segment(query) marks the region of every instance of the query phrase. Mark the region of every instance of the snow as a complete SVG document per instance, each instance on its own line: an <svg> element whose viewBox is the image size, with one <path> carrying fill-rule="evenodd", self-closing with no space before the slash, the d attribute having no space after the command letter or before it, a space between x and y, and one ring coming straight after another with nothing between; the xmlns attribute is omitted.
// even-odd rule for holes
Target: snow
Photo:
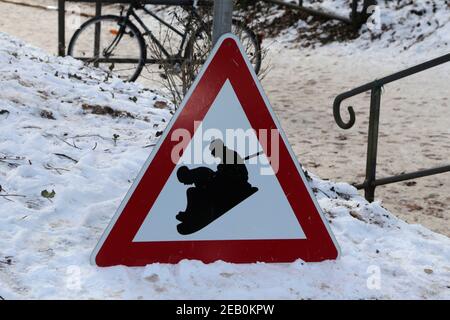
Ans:
<svg viewBox="0 0 450 320"><path fill-rule="evenodd" d="M349 54L353 52L363 50L376 51L391 47L395 53L407 51L412 48L415 54L425 54L431 50L435 50L435 55L447 53L450 46L450 2L443 0L409 0L387 1L379 0L377 6L371 9L371 18L362 27L357 38L343 43L332 43L329 47L346 46ZM351 11L349 0L321 0L319 1L305 1L304 6L337 14L348 17ZM295 25L284 30L279 40L294 45L298 36L308 37L311 32L311 25L300 19ZM319 26L321 37L327 37L330 28ZM326 24L332 26L337 26L339 22L331 21ZM357 10L361 11L362 0ZM284 10L280 10L273 15L280 14Z"/></svg>
<svg viewBox="0 0 450 320"><path fill-rule="evenodd" d="M362 36L357 40L363 48L369 48L372 50L395 46L401 51L405 51L412 48L418 53L425 53L431 49L444 53L449 48L450 42L450 4L444 3L440 0L428 1L430 0L421 0L409 1L403 0L396 3L391 1L380 1L379 7L373 16L378 25L375 23L372 28L365 24L360 32Z"/></svg>
<svg viewBox="0 0 450 320"><path fill-rule="evenodd" d="M450 298L450 239L418 225L410 225L395 217L376 202L369 205L349 184L325 181L311 175L311 185L340 245L342 253L340 260L309 264L298 261L286 264L232 264L219 261L208 265L198 261L183 261L176 265L155 264L140 268L117 267L102 269L89 264L90 254L146 158L173 111L170 103L156 92L144 89L140 85L124 83L115 78L109 78L101 71L84 67L74 59L53 57L0 32L0 184L2 188L0 194L0 296L5 299L97 298L118 299L312 299L316 298L361 299L399 299ZM102 111L102 107L112 107L111 114L93 114L91 110ZM55 190L54 198L46 198L40 193Z"/></svg>

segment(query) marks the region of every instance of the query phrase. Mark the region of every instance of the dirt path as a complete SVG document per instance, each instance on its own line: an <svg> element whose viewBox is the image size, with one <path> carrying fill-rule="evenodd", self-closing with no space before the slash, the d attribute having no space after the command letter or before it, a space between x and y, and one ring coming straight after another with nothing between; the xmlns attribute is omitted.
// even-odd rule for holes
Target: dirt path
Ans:
<svg viewBox="0 0 450 320"><path fill-rule="evenodd" d="M357 115L356 126L350 130L342 130L335 124L332 113L332 103L335 96L344 91L414 63L408 56L393 56L391 52L361 52L350 55L341 48L319 48L314 51L307 51L300 49L287 49L278 43L266 43L269 47L269 60L272 69L263 82L265 89L299 159L307 169L323 178L351 182L362 182L364 178L369 95L362 95L347 102L354 106ZM378 173L379 177L447 164L450 157L450 104L448 92L448 77L450 66L445 66L404 80L398 83L386 86L382 99ZM384 206L403 219L412 223L420 223L435 231L450 235L450 173L417 179L413 182L395 184L377 188L376 199L382 199ZM0 2L0 9L6 18L0 19L0 31L16 36L49 52L57 53L56 11L40 10ZM56 1L46 0L38 4L54 5ZM67 32L68 38L73 31L69 28ZM25 0L32 3L37 1Z"/></svg>
<svg viewBox="0 0 450 320"><path fill-rule="evenodd" d="M413 62L401 63L403 57L393 57L382 52L375 53L365 52L348 55L335 50L317 49L310 56L299 49L285 49L279 44L273 44L270 53L272 69L263 83L269 97L295 151L304 166L321 177L351 182L362 182L364 178L370 95L366 94L343 102L343 115L346 120L346 105L354 106L357 118L355 126L349 130L340 129L334 121L332 110L333 99L337 94L408 66ZM447 164L450 157L450 105L447 80L450 69L449 65L386 86L382 99L379 147L378 176L383 177ZM450 173L379 187L376 192L376 198L382 200L385 207L408 222L422 224L436 231L450 235Z"/></svg>

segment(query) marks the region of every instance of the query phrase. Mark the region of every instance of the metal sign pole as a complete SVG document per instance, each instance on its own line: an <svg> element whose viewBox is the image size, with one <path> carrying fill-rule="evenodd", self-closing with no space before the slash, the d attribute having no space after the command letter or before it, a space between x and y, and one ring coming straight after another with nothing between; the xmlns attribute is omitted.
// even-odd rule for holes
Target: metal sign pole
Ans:
<svg viewBox="0 0 450 320"><path fill-rule="evenodd" d="M233 0L214 0L214 7L213 30L213 43L214 45L217 41L223 34L231 32L232 20L233 4Z"/></svg>

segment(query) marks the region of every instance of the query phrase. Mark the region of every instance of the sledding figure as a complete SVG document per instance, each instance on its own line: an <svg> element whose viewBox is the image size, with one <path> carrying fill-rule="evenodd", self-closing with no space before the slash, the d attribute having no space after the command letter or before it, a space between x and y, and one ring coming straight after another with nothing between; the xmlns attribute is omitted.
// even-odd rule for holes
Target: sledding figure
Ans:
<svg viewBox="0 0 450 320"><path fill-rule="evenodd" d="M216 172L206 167L202 167L190 169L185 166L180 167L177 172L177 176L180 182L189 185L195 185L187 190L187 207L185 211L180 213L175 217L181 222L177 227L179 233L185 235L194 233L205 227L256 192L258 188L252 187L248 180L248 171L243 159L237 152L226 147L221 139L212 140L210 147L211 155L221 160Z"/></svg>

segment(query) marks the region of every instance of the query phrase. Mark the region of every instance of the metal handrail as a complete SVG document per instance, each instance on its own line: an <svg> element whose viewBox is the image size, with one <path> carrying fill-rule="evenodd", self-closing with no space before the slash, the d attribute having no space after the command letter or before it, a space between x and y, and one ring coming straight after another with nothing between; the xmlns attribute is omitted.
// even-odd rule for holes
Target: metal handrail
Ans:
<svg viewBox="0 0 450 320"><path fill-rule="evenodd" d="M368 201L374 201L375 189L378 186L442 173L446 172L450 172L450 165L408 173L387 177L380 179L376 179L377 154L378 144L378 134L382 89L384 85L404 78L437 66L445 63L450 62L450 53L414 66L368 83L338 95L335 99L333 105L333 112L334 118L339 127L343 129L351 129L355 123L356 119L354 110L352 106L348 106L349 119L347 123L342 119L341 112L341 102L352 97L366 92L371 90L371 95L368 138L366 168L366 174L365 181L361 184L354 184L356 188L365 190L365 196Z"/></svg>
<svg viewBox="0 0 450 320"><path fill-rule="evenodd" d="M363 85L351 90L338 95L335 99L333 105L333 112L336 123L343 129L349 129L355 124L355 113L352 105L347 108L350 118L347 123L343 121L340 113L340 109L342 101L352 97L371 90L377 87L381 87L387 84L401 79L450 61L450 53L428 61L401 71Z"/></svg>

